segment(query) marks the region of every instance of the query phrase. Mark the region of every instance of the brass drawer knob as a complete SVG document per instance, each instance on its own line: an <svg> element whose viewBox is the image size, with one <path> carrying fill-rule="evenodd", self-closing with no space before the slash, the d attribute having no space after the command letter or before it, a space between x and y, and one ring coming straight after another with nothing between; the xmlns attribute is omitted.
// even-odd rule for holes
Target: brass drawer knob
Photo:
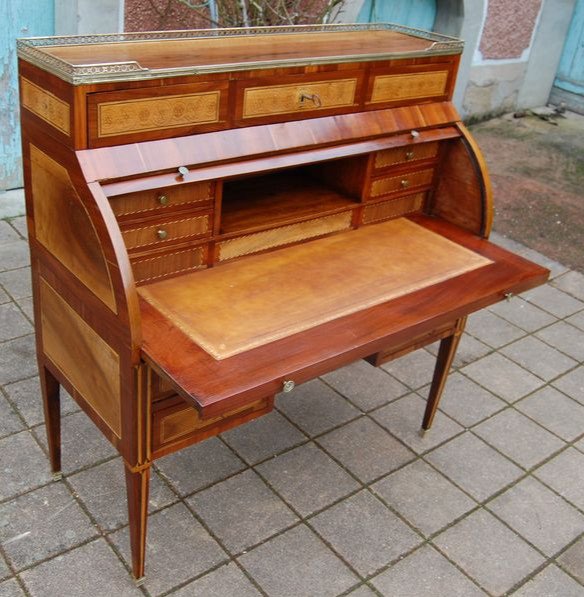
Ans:
<svg viewBox="0 0 584 597"><path fill-rule="evenodd" d="M404 188L404 189L409 187L410 185L410 181L407 179L402 179L400 185L401 183L401 187Z"/></svg>
<svg viewBox="0 0 584 597"><path fill-rule="evenodd" d="M168 197L165 195L163 194L158 196L158 200L159 204L164 206L168 205L169 201Z"/></svg>
<svg viewBox="0 0 584 597"><path fill-rule="evenodd" d="M291 380L287 380L283 382L283 392L288 393L292 391L295 387L295 382Z"/></svg>
<svg viewBox="0 0 584 597"><path fill-rule="evenodd" d="M188 168L184 166L180 166L178 169L178 173L180 177L184 179L184 178L189 172Z"/></svg>
<svg viewBox="0 0 584 597"><path fill-rule="evenodd" d="M167 231L163 229L159 229L156 233L157 237L161 240L165 240L168 236L168 232Z"/></svg>
<svg viewBox="0 0 584 597"><path fill-rule="evenodd" d="M410 150L405 153L406 160L412 160L414 157L414 151Z"/></svg>
<svg viewBox="0 0 584 597"><path fill-rule="evenodd" d="M303 92L301 92L299 99L300 103L303 104L307 100L312 102L316 107L320 107L322 106L322 102L320 98L317 94L310 94Z"/></svg>
<svg viewBox="0 0 584 597"><path fill-rule="evenodd" d="M412 130L410 134L413 139L417 139L420 135L420 133L416 130Z"/></svg>

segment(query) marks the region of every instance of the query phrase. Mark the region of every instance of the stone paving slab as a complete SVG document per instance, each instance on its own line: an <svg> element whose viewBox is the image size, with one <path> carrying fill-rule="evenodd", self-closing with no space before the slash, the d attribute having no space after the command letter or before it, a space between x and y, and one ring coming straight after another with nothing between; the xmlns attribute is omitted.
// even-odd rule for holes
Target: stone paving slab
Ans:
<svg viewBox="0 0 584 597"><path fill-rule="evenodd" d="M362 361L278 396L274 413L156 462L151 482L146 584L138 589L130 577L123 464L70 397L62 399L64 480L54 483L49 471L35 357L25 217L0 222L0 596L54 597L156 595L218 597L351 595L355 597L461 597L504 595L570 597L584 594L584 276L497 234L495 241L551 267L553 279L545 287L496 305L470 318L433 429L421 436L419 429L437 349L436 344L376 369Z"/></svg>

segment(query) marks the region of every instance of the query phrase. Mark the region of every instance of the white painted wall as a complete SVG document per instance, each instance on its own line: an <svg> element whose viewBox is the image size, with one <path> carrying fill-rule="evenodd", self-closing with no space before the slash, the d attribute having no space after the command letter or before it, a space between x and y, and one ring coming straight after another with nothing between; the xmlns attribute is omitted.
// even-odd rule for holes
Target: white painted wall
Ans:
<svg viewBox="0 0 584 597"><path fill-rule="evenodd" d="M124 0L55 0L55 35L69 35L103 33L119 32L123 30L124 14Z"/></svg>

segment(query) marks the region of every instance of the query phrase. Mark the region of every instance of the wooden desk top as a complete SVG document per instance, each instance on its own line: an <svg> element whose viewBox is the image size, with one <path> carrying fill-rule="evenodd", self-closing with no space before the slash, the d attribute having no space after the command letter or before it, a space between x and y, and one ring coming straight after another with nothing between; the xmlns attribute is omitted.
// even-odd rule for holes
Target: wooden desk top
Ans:
<svg viewBox="0 0 584 597"><path fill-rule="evenodd" d="M72 37L37 38L18 40L19 56L42 67L75 84L135 78L139 79L180 74L197 74L201 72L227 72L237 70L390 59L397 58L461 53L463 42L447 36L391 24L334 24L326 25L202 30L192 31L130 33Z"/></svg>
<svg viewBox="0 0 584 597"><path fill-rule="evenodd" d="M462 257L461 264L449 274L444 272L442 278L434 276L427 285L411 280L409 272L387 295L384 302L363 303L361 309L348 313L341 308L334 316L308 329L285 330L288 335L220 361L196 344L182 326L142 298L143 356L153 367L171 380L176 390L199 409L202 417L210 417L281 390L283 380L290 379L299 383L385 348L393 342L405 341L414 334L422 333L500 300L504 293L524 291L545 281L548 271L456 227L439 220L419 216L411 219L422 227L421 237L432 236L437 247L454 245L454 253ZM341 287L337 285L334 290L342 304L343 298ZM418 230L409 219L404 229ZM358 229L347 233L347 238L360 233ZM297 251L296 246L278 252ZM332 237L342 242L344 234ZM411 287L398 286L407 280ZM221 266L216 275L221 276L221 270L230 266ZM369 230L376 230L380 225L373 225ZM252 262L248 257L245 268Z"/></svg>

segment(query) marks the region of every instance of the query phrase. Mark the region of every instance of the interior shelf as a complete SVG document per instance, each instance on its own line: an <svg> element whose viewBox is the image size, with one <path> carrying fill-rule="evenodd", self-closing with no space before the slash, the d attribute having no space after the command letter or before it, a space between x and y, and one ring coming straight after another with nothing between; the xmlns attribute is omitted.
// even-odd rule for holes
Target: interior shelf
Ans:
<svg viewBox="0 0 584 597"><path fill-rule="evenodd" d="M227 234L255 230L267 226L272 227L341 211L357 206L360 200L330 187L327 183L312 176L308 169L299 168L225 182L223 190L221 225L221 234Z"/></svg>

